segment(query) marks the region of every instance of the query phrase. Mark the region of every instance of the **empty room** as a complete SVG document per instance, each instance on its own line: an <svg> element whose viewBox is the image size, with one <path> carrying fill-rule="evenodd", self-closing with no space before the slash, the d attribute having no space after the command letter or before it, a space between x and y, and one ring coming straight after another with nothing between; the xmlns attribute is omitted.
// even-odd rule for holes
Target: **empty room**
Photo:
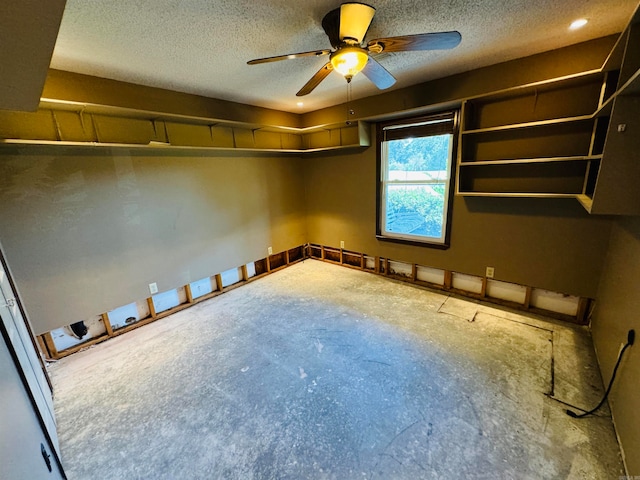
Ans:
<svg viewBox="0 0 640 480"><path fill-rule="evenodd" d="M637 0L570 0L566 2L377 0L367 3L320 0L212 1L22 0L3 4L0 20L0 345L0 478L10 480L70 479L640 479L640 351L635 339L640 323L640 19Z"/></svg>

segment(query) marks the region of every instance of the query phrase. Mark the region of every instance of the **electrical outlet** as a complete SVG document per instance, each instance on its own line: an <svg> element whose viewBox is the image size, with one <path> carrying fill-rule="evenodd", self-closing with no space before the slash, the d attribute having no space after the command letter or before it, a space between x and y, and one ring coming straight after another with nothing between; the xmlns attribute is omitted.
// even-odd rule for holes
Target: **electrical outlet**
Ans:
<svg viewBox="0 0 640 480"><path fill-rule="evenodd" d="M494 278L495 268L493 267L486 267L486 277L489 278Z"/></svg>
<svg viewBox="0 0 640 480"><path fill-rule="evenodd" d="M154 282L149 284L149 290L151 294L155 294L158 293L158 288L157 283Z"/></svg>
<svg viewBox="0 0 640 480"><path fill-rule="evenodd" d="M342 239L340 242L340 248L343 249L344 249L344 242Z"/></svg>
<svg viewBox="0 0 640 480"><path fill-rule="evenodd" d="M271 246L269 246L268 249L268 255L272 255L273 254L273 250Z"/></svg>

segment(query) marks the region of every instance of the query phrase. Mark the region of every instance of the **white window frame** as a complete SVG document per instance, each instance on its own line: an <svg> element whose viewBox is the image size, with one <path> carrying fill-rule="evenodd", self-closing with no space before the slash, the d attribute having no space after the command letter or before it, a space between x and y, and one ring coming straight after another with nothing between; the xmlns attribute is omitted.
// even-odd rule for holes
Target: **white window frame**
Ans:
<svg viewBox="0 0 640 480"><path fill-rule="evenodd" d="M457 124L457 110L411 119L385 123L378 125L378 156L379 160L378 195L377 237L381 239L421 244L438 248L448 248L449 244L452 206L453 182L455 174L455 160ZM394 185L415 186L444 185L443 226L440 237L395 232L386 230L387 211L386 213L388 187ZM423 137L442 135L450 135L446 178L417 180L389 180L388 142L397 138L388 139L388 132L399 131L400 138L408 138L412 136ZM419 133L415 135L408 134L414 132Z"/></svg>

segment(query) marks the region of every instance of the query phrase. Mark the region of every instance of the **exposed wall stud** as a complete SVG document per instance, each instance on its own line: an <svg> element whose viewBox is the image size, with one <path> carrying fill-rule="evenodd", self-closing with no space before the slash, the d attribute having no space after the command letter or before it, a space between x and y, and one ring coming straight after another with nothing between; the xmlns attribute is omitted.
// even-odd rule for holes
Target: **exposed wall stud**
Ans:
<svg viewBox="0 0 640 480"><path fill-rule="evenodd" d="M110 321L108 314L109 313L103 313L101 316L108 336L113 338L114 334Z"/></svg>
<svg viewBox="0 0 640 480"><path fill-rule="evenodd" d="M532 293L532 289L530 286L526 286L525 297L523 304L524 308L529 309L530 307L531 297Z"/></svg>
<svg viewBox="0 0 640 480"><path fill-rule="evenodd" d="M577 312L576 316L576 320L581 324L587 325L588 321L588 317L589 309L591 303L591 299L583 297L580 297L579 300Z"/></svg>
<svg viewBox="0 0 640 480"><path fill-rule="evenodd" d="M216 287L217 291L222 291L223 289L223 284L221 274L217 273L215 276Z"/></svg>
<svg viewBox="0 0 640 480"><path fill-rule="evenodd" d="M150 313L151 318L155 319L157 316L155 309L155 306L151 297L147 298L147 301Z"/></svg>
<svg viewBox="0 0 640 480"><path fill-rule="evenodd" d="M50 332L47 332L42 335L43 338L48 351L51 356L52 359L56 359L59 358L57 349L54 342Z"/></svg>
<svg viewBox="0 0 640 480"><path fill-rule="evenodd" d="M444 277L444 289L446 290L450 290L452 285L452 272L448 270L445 270Z"/></svg>
<svg viewBox="0 0 640 480"><path fill-rule="evenodd" d="M244 264L240 267L241 269L241 280L243 281L247 281L248 279L249 278L246 264Z"/></svg>
<svg viewBox="0 0 640 480"><path fill-rule="evenodd" d="M242 281L223 289L221 273L214 275L217 289L196 299L193 298L190 284L183 286L188 301L160 313L156 313L152 296L146 299L149 308L150 316L114 331L110 323L108 313L101 314L105 326L106 334L62 351L57 350L50 331L37 337L41 351L49 358L58 359L137 328L211 298L255 280L271 272L271 262L269 257L258 262L266 263L267 271L248 279L246 264L238 267L242 273ZM532 287L520 286L526 293L523 304L487 296L487 277L479 277L482 281L481 294L452 288L453 272L443 269L444 285L436 284L418 279L419 264L411 264L411 275L399 275L395 277L402 281L433 289L451 291L472 298L482 299L493 303L523 310L527 310L574 323L586 324L592 299L580 297L576 316L569 315L544 309L530 307ZM363 253L345 253L339 250L314 244L306 244L296 247L302 256L293 258L290 249L275 256L278 266L275 271L308 258L318 259L313 253L314 249L321 251L322 260L336 264L335 256L339 251L341 263L344 267L366 270L367 256ZM375 256L374 261L375 274L391 275L391 259ZM326 252L331 253L332 259L326 258ZM286 264L281 263L286 256ZM344 263L344 257L348 257L348 261ZM354 260L359 257L359 264Z"/></svg>
<svg viewBox="0 0 640 480"><path fill-rule="evenodd" d="M186 284L184 287L187 298L187 303L193 303L194 300L190 284Z"/></svg>

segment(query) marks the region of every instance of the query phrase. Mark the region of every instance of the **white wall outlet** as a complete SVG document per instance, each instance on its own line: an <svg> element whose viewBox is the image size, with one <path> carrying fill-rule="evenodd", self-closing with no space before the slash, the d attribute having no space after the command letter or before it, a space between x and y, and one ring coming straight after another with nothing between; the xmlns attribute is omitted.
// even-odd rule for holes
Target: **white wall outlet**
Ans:
<svg viewBox="0 0 640 480"><path fill-rule="evenodd" d="M489 278L494 278L495 268L493 267L486 267L486 277Z"/></svg>
<svg viewBox="0 0 640 480"><path fill-rule="evenodd" d="M158 293L158 288L157 283L154 282L149 284L149 290L151 294L155 294Z"/></svg>
<svg viewBox="0 0 640 480"><path fill-rule="evenodd" d="M343 249L344 249L344 242L342 239L340 242L340 248Z"/></svg>
<svg viewBox="0 0 640 480"><path fill-rule="evenodd" d="M268 255L272 255L273 254L273 250L271 246L269 246L268 249Z"/></svg>

